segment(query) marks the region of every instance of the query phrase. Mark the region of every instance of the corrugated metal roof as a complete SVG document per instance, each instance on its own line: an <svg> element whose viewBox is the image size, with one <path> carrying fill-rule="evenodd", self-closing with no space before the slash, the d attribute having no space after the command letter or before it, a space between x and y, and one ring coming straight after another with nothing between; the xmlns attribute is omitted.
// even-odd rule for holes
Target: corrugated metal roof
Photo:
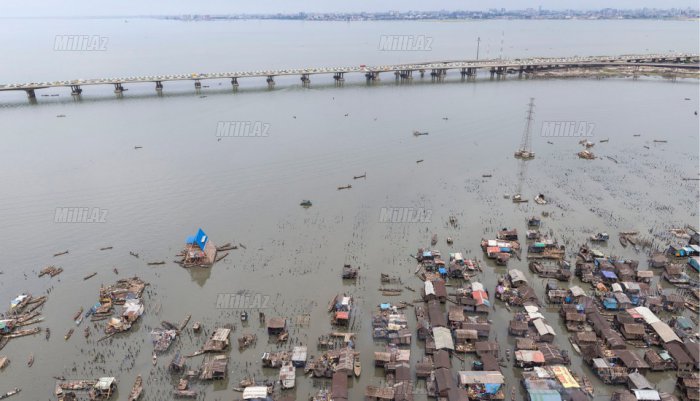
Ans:
<svg viewBox="0 0 700 401"><path fill-rule="evenodd" d="M642 316L646 323L651 325L656 322L660 321L660 320L649 308L642 306L634 308L633 308L636 312Z"/></svg>
<svg viewBox="0 0 700 401"><path fill-rule="evenodd" d="M424 288L426 296L431 295L435 295L435 290L432 282L430 281L425 281L424 284Z"/></svg>
<svg viewBox="0 0 700 401"><path fill-rule="evenodd" d="M491 384L504 384L505 381L502 373L498 371L459 371L459 378L460 384L464 385L475 384L482 384L486 383Z"/></svg>
<svg viewBox="0 0 700 401"><path fill-rule="evenodd" d="M448 328L442 327L433 327L433 335L436 349L447 349L454 350L454 345L452 337L451 332Z"/></svg>
<svg viewBox="0 0 700 401"><path fill-rule="evenodd" d="M659 394L658 391L654 390L645 389L643 390L635 389L637 390L633 390L638 401L660 401L661 399Z"/></svg>
<svg viewBox="0 0 700 401"><path fill-rule="evenodd" d="M244 389L242 397L245 400L249 399L262 398L267 398L267 386L249 386Z"/></svg>
<svg viewBox="0 0 700 401"><path fill-rule="evenodd" d="M512 281L520 281L527 282L527 280L524 275L522 271L514 269L513 269L509 271L509 275Z"/></svg>
<svg viewBox="0 0 700 401"><path fill-rule="evenodd" d="M673 341L681 341L679 337L675 333L666 323L661 321L656 322L649 324L656 332L662 340L666 343Z"/></svg>

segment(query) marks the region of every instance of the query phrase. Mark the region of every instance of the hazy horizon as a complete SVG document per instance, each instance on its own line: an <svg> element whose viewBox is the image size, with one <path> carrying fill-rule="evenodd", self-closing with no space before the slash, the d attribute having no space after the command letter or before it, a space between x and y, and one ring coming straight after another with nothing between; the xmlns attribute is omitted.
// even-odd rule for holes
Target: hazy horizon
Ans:
<svg viewBox="0 0 700 401"><path fill-rule="evenodd" d="M264 0L232 2L224 0L205 0L194 4L177 1L156 0L146 3L130 0L119 1L109 0L97 3L91 1L81 0L72 1L70 7L47 0L12 0L4 2L1 17L8 18L41 17L98 17L175 15L186 14L256 14L313 12L358 12L413 11L460 10L483 11L495 8L499 9L520 10L539 7L550 10L593 10L606 8L629 9L654 8L658 9L685 8L698 9L698 1L680 0L669 0L660 5L658 1L645 0L637 1L628 0L608 1L593 0L585 2L568 0L545 0L534 2L525 2L513 0L497 0L486 3L469 0L437 0L427 4L421 1L409 0L398 2L377 2L366 0L342 3L329 3L318 0L298 1Z"/></svg>

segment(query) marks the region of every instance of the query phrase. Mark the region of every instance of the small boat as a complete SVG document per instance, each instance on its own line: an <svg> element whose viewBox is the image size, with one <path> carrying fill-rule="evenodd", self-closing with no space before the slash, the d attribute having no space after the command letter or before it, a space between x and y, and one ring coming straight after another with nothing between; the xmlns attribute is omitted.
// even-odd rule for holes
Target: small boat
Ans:
<svg viewBox="0 0 700 401"><path fill-rule="evenodd" d="M582 376L583 391L591 397L594 397L594 388L592 384L586 375Z"/></svg>
<svg viewBox="0 0 700 401"><path fill-rule="evenodd" d="M526 199L522 199L522 196L519 194L515 194L514 196L513 194L512 201L515 203L526 203L529 201Z"/></svg>
<svg viewBox="0 0 700 401"><path fill-rule="evenodd" d="M95 276L96 274L97 276L97 272L93 272L95 273L92 273L84 277L83 280L87 280Z"/></svg>
<svg viewBox="0 0 700 401"><path fill-rule="evenodd" d="M193 324L192 328L194 332L199 332L201 328L201 323L198 321Z"/></svg>
<svg viewBox="0 0 700 401"><path fill-rule="evenodd" d="M413 135L417 137L420 136L424 136L430 134L427 132L421 132L416 130L416 131L413 132Z"/></svg>
<svg viewBox="0 0 700 401"><path fill-rule="evenodd" d="M128 397L128 401L134 401L138 400L141 395L143 389L142 380L142 376L138 375L133 386L131 391Z"/></svg>
<svg viewBox="0 0 700 401"><path fill-rule="evenodd" d="M451 237L447 237L446 241L448 245L452 245L453 243L453 239Z"/></svg>
<svg viewBox="0 0 700 401"><path fill-rule="evenodd" d="M619 238L619 240L620 244L624 247L627 247L628 243L627 238L625 236L621 235Z"/></svg>
<svg viewBox="0 0 700 401"><path fill-rule="evenodd" d="M67 340L71 337L74 331L74 329L70 328L72 329L68 329L70 330L65 334L64 339Z"/></svg>
<svg viewBox="0 0 700 401"><path fill-rule="evenodd" d="M18 388L14 388L14 389L2 395L0 395L0 400L3 399L7 398L19 393L22 390Z"/></svg>
<svg viewBox="0 0 700 401"><path fill-rule="evenodd" d="M81 306L79 311L73 316L73 320L76 321L80 318L84 310L85 309Z"/></svg>
<svg viewBox="0 0 700 401"><path fill-rule="evenodd" d="M543 194L539 194L538 196L534 198L535 202L538 204L542 205L547 204L547 200L546 202L545 197Z"/></svg>
<svg viewBox="0 0 700 401"><path fill-rule="evenodd" d="M300 206L307 208L312 206L312 202L309 200L303 200L300 204Z"/></svg>
<svg viewBox="0 0 700 401"><path fill-rule="evenodd" d="M362 173L364 174L359 176L354 176L353 179L367 178L366 177L366 173Z"/></svg>
<svg viewBox="0 0 700 401"><path fill-rule="evenodd" d="M349 184L345 186L341 186L337 188L339 190L350 189L353 187Z"/></svg>
<svg viewBox="0 0 700 401"><path fill-rule="evenodd" d="M245 321L244 322L248 320L248 313L245 311L243 311L240 313L240 317L241 321Z"/></svg>
<svg viewBox="0 0 700 401"><path fill-rule="evenodd" d="M113 272L117 275L119 274L118 270L115 266L115 268L113 268Z"/></svg>
<svg viewBox="0 0 700 401"><path fill-rule="evenodd" d="M108 247L104 247L100 248L100 251L109 250L113 249L113 247L111 246L106 246Z"/></svg>
<svg viewBox="0 0 700 401"><path fill-rule="evenodd" d="M27 363L28 367L31 367L33 365L34 361L34 357L33 353L31 354L30 355Z"/></svg>
<svg viewBox="0 0 700 401"><path fill-rule="evenodd" d="M54 254L53 256L55 257L67 254L70 252L67 249L66 251Z"/></svg>
<svg viewBox="0 0 700 401"><path fill-rule="evenodd" d="M603 139L598 141L601 143L607 142L610 140L608 139Z"/></svg>
<svg viewBox="0 0 700 401"><path fill-rule="evenodd" d="M434 234L431 239L431 245L434 246L437 244L438 238L437 234Z"/></svg>
<svg viewBox="0 0 700 401"><path fill-rule="evenodd" d="M592 235L590 236L590 240L593 241L601 242L608 241L609 239L609 235L606 233L598 233L594 235Z"/></svg>
<svg viewBox="0 0 700 401"><path fill-rule="evenodd" d="M163 265L167 262L163 261L158 261L154 262L149 262L146 264L150 266L157 265Z"/></svg>
<svg viewBox="0 0 700 401"><path fill-rule="evenodd" d="M49 340L50 336L50 329L48 327L45 329L46 335L45 337L47 341Z"/></svg>
<svg viewBox="0 0 700 401"><path fill-rule="evenodd" d="M141 149L144 147L140 146L135 146L134 149Z"/></svg>
<svg viewBox="0 0 700 401"><path fill-rule="evenodd" d="M337 293L330 301L328 305L327 311L330 312L335 308L336 302L338 297Z"/></svg>
<svg viewBox="0 0 700 401"><path fill-rule="evenodd" d="M361 375L361 363L359 359L359 358L356 357L354 363L353 371L355 376L358 377Z"/></svg>
<svg viewBox="0 0 700 401"><path fill-rule="evenodd" d="M129 251L131 252L128 253L132 256L135 256L133 257L139 258L139 254L134 252Z"/></svg>
<svg viewBox="0 0 700 401"><path fill-rule="evenodd" d="M89 326L86 326L84 330L84 337L87 338L89 337L90 333Z"/></svg>
<svg viewBox="0 0 700 401"><path fill-rule="evenodd" d="M421 163L425 160L421 159L419 160L417 160L416 163Z"/></svg>
<svg viewBox="0 0 700 401"><path fill-rule="evenodd" d="M572 347L577 354L581 354L581 351L579 345L575 343L572 337L569 337L569 340L572 346Z"/></svg>
<svg viewBox="0 0 700 401"><path fill-rule="evenodd" d="M157 356L155 352L153 352L152 359L152 364L155 366L157 362Z"/></svg>

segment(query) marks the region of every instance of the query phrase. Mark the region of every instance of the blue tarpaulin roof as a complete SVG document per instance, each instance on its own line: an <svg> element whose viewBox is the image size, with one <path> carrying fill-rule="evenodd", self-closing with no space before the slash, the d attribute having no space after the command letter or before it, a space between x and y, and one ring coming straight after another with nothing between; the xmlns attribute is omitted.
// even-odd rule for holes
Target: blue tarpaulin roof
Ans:
<svg viewBox="0 0 700 401"><path fill-rule="evenodd" d="M380 303L380 308L384 310L387 309L388 309L392 306L388 303L382 303L381 305Z"/></svg>
<svg viewBox="0 0 700 401"><path fill-rule="evenodd" d="M614 272L610 271L604 270L603 269L602 274L605 278L617 279L617 276Z"/></svg>
<svg viewBox="0 0 700 401"><path fill-rule="evenodd" d="M613 298L606 298L603 302L604 307L607 309L616 309L618 304L617 305L617 301Z"/></svg>
<svg viewBox="0 0 700 401"><path fill-rule="evenodd" d="M485 385L484 383L485 392L489 394L496 394L499 390L501 386L501 384L492 384L486 383Z"/></svg>
<svg viewBox="0 0 700 401"><path fill-rule="evenodd" d="M447 272L446 268L442 267L441 266L438 270L440 274L446 274Z"/></svg>
<svg viewBox="0 0 700 401"><path fill-rule="evenodd" d="M560 393L555 390L540 390L542 389L534 390L528 390L528 394L531 401L561 401L561 397Z"/></svg>

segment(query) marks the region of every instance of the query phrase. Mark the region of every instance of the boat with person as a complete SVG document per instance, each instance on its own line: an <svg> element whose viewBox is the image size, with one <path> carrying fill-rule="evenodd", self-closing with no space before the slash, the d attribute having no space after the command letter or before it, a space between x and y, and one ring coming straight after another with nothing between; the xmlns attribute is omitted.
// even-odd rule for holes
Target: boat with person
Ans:
<svg viewBox="0 0 700 401"><path fill-rule="evenodd" d="M602 242L608 241L609 239L609 234L603 232L601 233L596 233L595 235L591 235L590 238L591 241Z"/></svg>

